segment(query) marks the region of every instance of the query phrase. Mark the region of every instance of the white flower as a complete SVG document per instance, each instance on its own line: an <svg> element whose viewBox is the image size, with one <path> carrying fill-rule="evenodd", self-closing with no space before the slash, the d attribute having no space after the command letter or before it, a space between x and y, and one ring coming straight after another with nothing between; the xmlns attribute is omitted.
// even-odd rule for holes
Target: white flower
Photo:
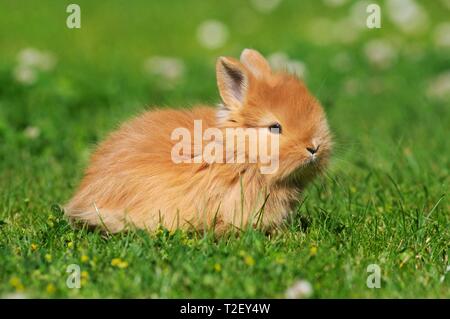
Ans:
<svg viewBox="0 0 450 319"><path fill-rule="evenodd" d="M40 57L40 51L34 48L25 48L18 53L17 58L18 62L20 65L29 66L34 66L39 63Z"/></svg>
<svg viewBox="0 0 450 319"><path fill-rule="evenodd" d="M384 69L389 67L393 64L397 57L397 50L388 42L384 40L378 39L376 40L372 40L367 43L364 47L364 52L369 62L373 65L379 68Z"/></svg>
<svg viewBox="0 0 450 319"><path fill-rule="evenodd" d="M339 7L345 4L346 4L347 0L323 0L323 3L328 6L331 7Z"/></svg>
<svg viewBox="0 0 450 319"><path fill-rule="evenodd" d="M28 126L24 131L24 135L28 138L31 139L35 139L39 137L41 132L39 128L37 127L32 126Z"/></svg>
<svg viewBox="0 0 450 319"><path fill-rule="evenodd" d="M306 66L302 61L290 59L286 53L282 52L276 52L268 56L268 60L272 67L276 70L285 70L298 76L301 78L305 77L307 72Z"/></svg>
<svg viewBox="0 0 450 319"><path fill-rule="evenodd" d="M450 48L450 22L446 22L438 25L437 25L435 31L434 29L433 39L436 46L440 48Z"/></svg>
<svg viewBox="0 0 450 319"><path fill-rule="evenodd" d="M431 98L442 100L450 99L450 70L448 70L438 75L433 79L430 82L427 89L427 95Z"/></svg>
<svg viewBox="0 0 450 319"><path fill-rule="evenodd" d="M32 68L28 66L24 66L20 65L13 69L13 76L16 81L22 84L26 85L30 85L36 82L37 78L37 72Z"/></svg>
<svg viewBox="0 0 450 319"><path fill-rule="evenodd" d="M299 299L308 298L312 296L313 292L313 288L311 284L311 283L305 280L298 280L298 281L294 283L291 287L286 290L285 294L286 298L291 299Z"/></svg>
<svg viewBox="0 0 450 319"><path fill-rule="evenodd" d="M273 11L281 2L281 0L251 0L251 2L255 9L261 12L266 13Z"/></svg>
<svg viewBox="0 0 450 319"><path fill-rule="evenodd" d="M277 52L273 53L267 57L268 61L274 69L280 69L285 68L285 66L289 60L289 58L287 54L283 52Z"/></svg>
<svg viewBox="0 0 450 319"><path fill-rule="evenodd" d="M172 57L153 56L149 58L144 61L144 69L148 74L161 77L162 79L170 82L174 82L180 79L183 75L185 70L185 66L182 60Z"/></svg>
<svg viewBox="0 0 450 319"><path fill-rule="evenodd" d="M425 31L428 25L428 16L424 9L415 2L415 0L387 0L386 5L387 14L391 21L399 28L406 33L417 33Z"/></svg>
<svg viewBox="0 0 450 319"><path fill-rule="evenodd" d="M407 49L403 51L402 52L403 56L404 56L408 58L413 62L417 62L423 59L424 57L425 51L424 47L422 43L410 43L412 44L408 44Z"/></svg>
<svg viewBox="0 0 450 319"><path fill-rule="evenodd" d="M22 84L26 85L30 85L36 82L38 78L39 71L49 71L55 67L56 63L56 58L52 53L44 51L40 51L34 48L26 48L17 53L17 64L13 71L13 76L16 81Z"/></svg>
<svg viewBox="0 0 450 319"><path fill-rule="evenodd" d="M222 22L215 20L207 20L202 23L198 28L197 33L197 37L201 45L209 49L214 49L222 47L228 39L228 28Z"/></svg>

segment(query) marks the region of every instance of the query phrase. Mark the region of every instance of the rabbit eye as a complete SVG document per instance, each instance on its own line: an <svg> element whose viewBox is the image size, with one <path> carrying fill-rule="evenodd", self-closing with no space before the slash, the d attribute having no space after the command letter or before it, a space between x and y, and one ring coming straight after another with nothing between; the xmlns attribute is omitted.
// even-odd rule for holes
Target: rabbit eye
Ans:
<svg viewBox="0 0 450 319"><path fill-rule="evenodd" d="M273 124L268 127L269 129L272 133L276 133L281 134L282 132L282 128L280 124L279 123L275 123Z"/></svg>

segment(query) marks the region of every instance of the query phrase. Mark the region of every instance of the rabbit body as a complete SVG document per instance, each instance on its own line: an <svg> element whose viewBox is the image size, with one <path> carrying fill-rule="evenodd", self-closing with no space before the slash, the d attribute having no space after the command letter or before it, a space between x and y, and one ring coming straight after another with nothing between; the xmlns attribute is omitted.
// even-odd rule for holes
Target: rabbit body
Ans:
<svg viewBox="0 0 450 319"><path fill-rule="evenodd" d="M105 228L111 232L118 232L130 226L153 231L160 225L172 230L179 228L211 229L220 234L232 228L242 229L247 226L260 226L266 230L279 225L294 208L305 186L326 167L331 149L331 139L323 110L301 81L289 74L272 72L266 60L257 51L245 49L239 61L231 58L219 58L216 66L218 86L223 103L219 108L200 106L185 110L159 109L148 111L124 124L103 142L94 153L80 186L72 199L65 206L65 213L70 219ZM174 161L174 148L179 141L172 136L175 129L182 128L190 132L193 137L196 133L194 121L201 121L201 133L212 127L224 132L227 128L254 127L261 129L273 138L275 133L279 135L279 168L272 174L261 174L261 163L249 163L207 162L201 159L202 149L192 141L185 142L188 150L181 155L185 161ZM278 127L280 132L272 133L271 127Z"/></svg>

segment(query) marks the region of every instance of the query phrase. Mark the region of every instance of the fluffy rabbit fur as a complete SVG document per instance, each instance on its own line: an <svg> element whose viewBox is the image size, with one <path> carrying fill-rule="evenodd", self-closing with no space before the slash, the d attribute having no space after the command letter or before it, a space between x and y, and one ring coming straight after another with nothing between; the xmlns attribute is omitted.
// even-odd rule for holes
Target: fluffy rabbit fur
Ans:
<svg viewBox="0 0 450 319"><path fill-rule="evenodd" d="M163 226L171 230L178 228L202 230L208 228L220 234L232 228L254 227L259 226L268 230L281 223L295 207L306 184L325 168L331 149L331 139L324 111L317 100L310 94L304 84L293 75L273 72L268 63L257 51L246 49L241 54L240 61L227 57L221 57L217 60L216 69L218 87L223 103L217 108L202 106L184 110L158 109L146 112L124 124L101 144L93 155L84 177L75 195L65 207L65 213L71 220L105 228L111 232L118 232L130 226L146 229L151 231ZM231 127L244 127L266 128L269 134L275 134L267 128L277 122L282 127L279 136L279 168L274 174L261 174L260 163L173 163L171 155L172 147L178 142L171 139L172 130L182 127L193 130L195 120L202 120L203 128L216 127L222 130ZM195 147L191 154L183 155L194 158L198 155Z"/></svg>

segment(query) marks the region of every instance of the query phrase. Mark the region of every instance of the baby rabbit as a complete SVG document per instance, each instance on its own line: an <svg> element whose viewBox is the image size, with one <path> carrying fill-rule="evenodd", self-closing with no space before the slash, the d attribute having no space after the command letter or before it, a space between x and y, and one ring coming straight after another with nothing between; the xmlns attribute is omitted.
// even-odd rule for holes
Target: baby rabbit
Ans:
<svg viewBox="0 0 450 319"><path fill-rule="evenodd" d="M304 84L294 76L281 72L273 72L264 57L255 50L245 49L242 53L239 61L229 57L220 57L216 64L217 84L223 104L216 108L203 106L182 110L160 109L148 111L123 125L100 145L93 155L84 177L75 195L65 207L65 212L69 219L105 228L110 232L118 232L131 226L152 231L162 226L172 230L179 228L200 230L211 229L220 234L233 228L258 227L268 230L281 223L295 207L301 193L309 182L326 167L331 148L331 137L324 112L318 101L310 94ZM174 139L174 131L179 128L195 136L196 121L201 120L201 134L211 127L223 133L226 129L241 128L256 128L273 140L278 139L278 151L273 153L278 157L278 167L273 173L262 173L262 161L222 161L221 154L213 161L202 160L200 147L188 140L181 143L187 149L181 155L175 150L179 140ZM228 147L227 138L217 138L212 144ZM243 152L247 156L250 150L247 146ZM236 151L231 151L231 156L237 155ZM227 151L225 158L231 158Z"/></svg>

